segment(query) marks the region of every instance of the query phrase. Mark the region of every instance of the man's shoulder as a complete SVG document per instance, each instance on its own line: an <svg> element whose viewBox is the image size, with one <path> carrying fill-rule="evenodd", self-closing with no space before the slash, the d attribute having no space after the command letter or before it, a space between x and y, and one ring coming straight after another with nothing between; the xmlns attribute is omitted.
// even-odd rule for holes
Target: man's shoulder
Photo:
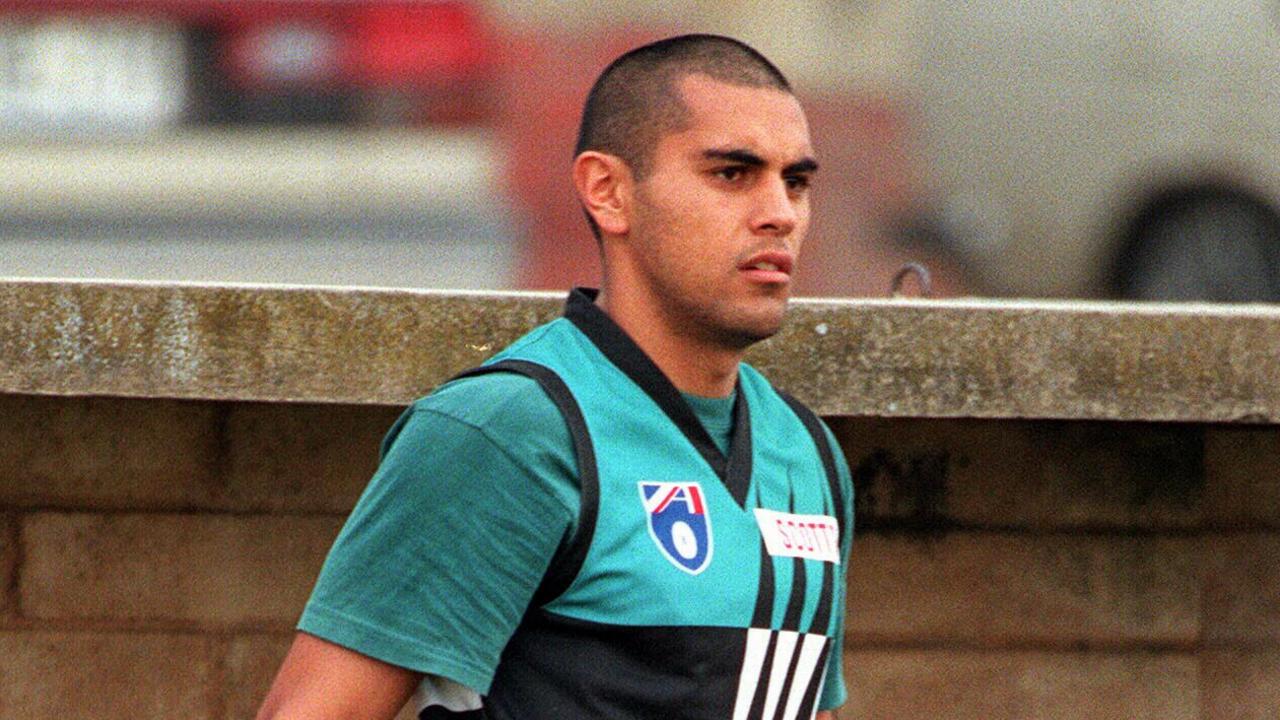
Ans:
<svg viewBox="0 0 1280 720"><path fill-rule="evenodd" d="M489 433L504 434L563 428L560 411L536 379L513 372L493 372L457 379L446 383L413 404L413 412L444 416Z"/></svg>

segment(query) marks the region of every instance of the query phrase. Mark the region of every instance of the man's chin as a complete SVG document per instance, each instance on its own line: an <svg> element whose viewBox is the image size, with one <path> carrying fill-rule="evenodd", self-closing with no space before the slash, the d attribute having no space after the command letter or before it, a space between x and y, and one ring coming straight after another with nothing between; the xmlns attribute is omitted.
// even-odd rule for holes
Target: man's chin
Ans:
<svg viewBox="0 0 1280 720"><path fill-rule="evenodd" d="M687 327L695 331L704 341L728 350L741 351L776 334L782 327L787 305L785 299L763 302L757 298L754 302L735 304L704 305L700 313L696 307L689 307L689 317L695 321Z"/></svg>
<svg viewBox="0 0 1280 720"><path fill-rule="evenodd" d="M784 314L780 312L772 315L753 318L746 322L741 322L730 328L726 328L725 339L727 344L737 349L744 350L752 345L772 337L780 331L784 318Z"/></svg>

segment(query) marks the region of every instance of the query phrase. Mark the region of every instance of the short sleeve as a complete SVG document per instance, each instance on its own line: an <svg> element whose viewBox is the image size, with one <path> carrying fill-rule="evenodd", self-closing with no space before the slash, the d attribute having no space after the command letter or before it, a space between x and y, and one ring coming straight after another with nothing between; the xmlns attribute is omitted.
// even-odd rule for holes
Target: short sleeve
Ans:
<svg viewBox="0 0 1280 720"><path fill-rule="evenodd" d="M846 614L847 575L850 571L849 563L854 527L854 490L847 460L830 429L823 422L823 427L835 461L838 479L844 494L845 506L841 523L848 528L841 551L841 560L836 608L837 612L837 626L828 660L822 694L818 706L820 710L828 710L841 706L846 700L847 695L843 674L843 647L844 625Z"/></svg>
<svg viewBox="0 0 1280 720"><path fill-rule="evenodd" d="M455 382L410 407L387 434L380 465L331 549L298 626L300 630L389 663L453 680L481 694L487 693L503 647L514 632L558 547L573 533L577 515L577 478L571 438L560 412L533 379L509 374L491 374Z"/></svg>

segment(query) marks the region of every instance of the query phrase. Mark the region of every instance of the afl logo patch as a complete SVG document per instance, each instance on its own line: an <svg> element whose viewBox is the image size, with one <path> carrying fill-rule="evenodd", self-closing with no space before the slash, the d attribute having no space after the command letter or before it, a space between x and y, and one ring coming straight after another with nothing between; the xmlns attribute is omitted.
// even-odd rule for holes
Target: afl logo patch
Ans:
<svg viewBox="0 0 1280 720"><path fill-rule="evenodd" d="M699 574L708 566L712 555L712 536L710 520L702 490L697 482L639 482L641 500L645 513L649 533L663 555L676 567L690 574Z"/></svg>

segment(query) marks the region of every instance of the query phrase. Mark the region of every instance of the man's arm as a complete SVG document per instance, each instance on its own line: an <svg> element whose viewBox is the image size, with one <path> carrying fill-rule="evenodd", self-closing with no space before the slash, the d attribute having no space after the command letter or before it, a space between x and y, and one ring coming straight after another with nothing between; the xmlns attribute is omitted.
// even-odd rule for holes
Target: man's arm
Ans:
<svg viewBox="0 0 1280 720"><path fill-rule="evenodd" d="M305 633L298 633L257 715L257 720L391 720L410 698L421 677L418 673L385 663Z"/></svg>
<svg viewBox="0 0 1280 720"><path fill-rule="evenodd" d="M540 582L547 564L576 516L576 477L571 438L559 410L533 379L498 374L470 379L438 391L431 402L417 402L389 431L379 468L336 540L297 626L300 631L260 711L259 719L322 718L392 718L426 672L484 693L501 653Z"/></svg>
<svg viewBox="0 0 1280 720"><path fill-rule="evenodd" d="M834 711L828 710L826 711L819 711L815 716L815 720L836 720L836 715Z"/></svg>

